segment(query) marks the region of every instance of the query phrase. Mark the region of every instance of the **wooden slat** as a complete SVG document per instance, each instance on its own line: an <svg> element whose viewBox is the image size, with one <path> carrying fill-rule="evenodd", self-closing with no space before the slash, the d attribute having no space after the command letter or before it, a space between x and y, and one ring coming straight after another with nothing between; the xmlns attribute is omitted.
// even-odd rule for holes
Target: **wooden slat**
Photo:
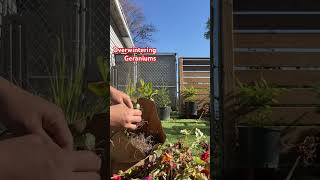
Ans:
<svg viewBox="0 0 320 180"><path fill-rule="evenodd" d="M270 118L272 121L274 126L275 125L320 125L320 113L316 113L316 108L310 107L304 107L306 108L298 107L275 107L273 108L272 109L272 114Z"/></svg>
<svg viewBox="0 0 320 180"><path fill-rule="evenodd" d="M320 28L320 24L318 23L320 16L320 15L309 14L285 15L284 14L280 15L279 14L275 15L259 15L256 14L252 15L234 15L235 20L234 25L235 30L246 29L299 29L318 29Z"/></svg>
<svg viewBox="0 0 320 180"><path fill-rule="evenodd" d="M234 36L235 48L320 48L320 34L235 34Z"/></svg>
<svg viewBox="0 0 320 180"><path fill-rule="evenodd" d="M210 86L209 84L184 84L183 87L187 87L188 89L188 87L201 88L208 88L209 90Z"/></svg>
<svg viewBox="0 0 320 180"><path fill-rule="evenodd" d="M235 65L238 66L255 66L272 67L276 66L291 67L299 66L308 67L316 67L316 66L320 67L320 52L318 53L276 53L256 52L236 52L235 55Z"/></svg>
<svg viewBox="0 0 320 180"><path fill-rule="evenodd" d="M199 94L210 94L210 92L209 88L203 88L199 89L198 87L197 92Z"/></svg>
<svg viewBox="0 0 320 180"><path fill-rule="evenodd" d="M287 89L287 92L284 93L277 98L278 102L278 104L287 105L316 105L320 104L320 100L317 96L317 93L311 89L302 89L296 88L298 89Z"/></svg>
<svg viewBox="0 0 320 180"><path fill-rule="evenodd" d="M290 106L313 106L318 105L320 104L320 100L317 96L317 94L313 89L307 88L287 88L276 100L279 102L274 105L279 106L285 106L283 105Z"/></svg>
<svg viewBox="0 0 320 180"><path fill-rule="evenodd" d="M210 71L210 66L184 66L183 69L184 73L186 71Z"/></svg>
<svg viewBox="0 0 320 180"><path fill-rule="evenodd" d="M209 59L207 60L193 60L183 61L183 65L210 65L210 63Z"/></svg>
<svg viewBox="0 0 320 180"><path fill-rule="evenodd" d="M184 81L183 75L184 77L183 70L183 59L181 58L179 58L179 63L178 61L179 67L179 92L180 90L179 94L181 94L181 92L184 87L184 86L183 83L184 85L183 79ZM183 110L183 102L182 98L179 98L179 108L182 113Z"/></svg>
<svg viewBox="0 0 320 180"><path fill-rule="evenodd" d="M298 87L307 86L313 86L315 83L320 82L320 71L312 70L236 70L235 73L236 73L236 77L242 82L247 83L255 81L259 81L262 76L268 83L283 86L294 86Z"/></svg>
<svg viewBox="0 0 320 180"><path fill-rule="evenodd" d="M210 83L210 78L184 78L184 82L187 83Z"/></svg>
<svg viewBox="0 0 320 180"><path fill-rule="evenodd" d="M187 76L192 77L210 77L210 72L185 72L183 73L186 78L186 76L189 77Z"/></svg>
<svg viewBox="0 0 320 180"><path fill-rule="evenodd" d="M316 0L280 0L282 1L276 0L261 1L253 0L242 0L240 1L234 1L234 10L237 11L288 11L320 11L320 1Z"/></svg>

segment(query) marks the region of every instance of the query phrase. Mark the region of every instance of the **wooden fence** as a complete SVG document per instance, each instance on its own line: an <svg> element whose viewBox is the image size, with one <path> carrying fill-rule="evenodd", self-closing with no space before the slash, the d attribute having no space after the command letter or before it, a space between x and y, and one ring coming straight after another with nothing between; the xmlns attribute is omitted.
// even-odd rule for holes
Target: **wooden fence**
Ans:
<svg viewBox="0 0 320 180"><path fill-rule="evenodd" d="M285 87L286 91L277 99L279 103L271 105L273 109L271 118L275 121L274 126L283 127L281 138L281 149L282 155L280 160L289 152L294 152L293 146L300 142L308 135L320 135L320 114L315 111L320 104L320 100L313 88L315 84L320 83L320 34L319 21L314 18L310 19L310 15L320 17L320 6L313 7L312 11L305 12L295 5L297 1L288 2L285 7L285 10L280 10L276 0L266 1L243 0L234 4L233 11L233 17L224 22L224 27L231 23L233 24L233 30L224 30L230 34L224 34L225 38L229 36L227 44L232 44L233 50L233 57L224 58L223 61L224 82L223 86L224 90L235 92L236 88L235 84L236 80L247 83L258 81L262 78L271 84L281 87ZM232 132L234 127L229 124L233 119L227 115L224 119L229 126L225 126L225 132ZM232 133L225 133L227 141L226 147L230 147L231 141ZM291 166L295 159L291 157L279 163L286 163L286 165ZM230 110L223 106L224 114L230 114ZM224 104L230 104L230 98L225 98ZM256 5L247 6L244 4L250 2ZM231 12L228 12L225 17L232 17ZM231 98L232 104L236 104L235 100ZM230 47L225 46L226 51L229 51ZM223 8L230 11L228 7ZM225 95L229 93L224 92Z"/></svg>
<svg viewBox="0 0 320 180"><path fill-rule="evenodd" d="M208 58L185 57L184 57L180 57L182 58L179 58L179 79L180 83L179 87L180 91L180 109L183 110L183 102L184 102L183 98L181 94L184 88L194 87L194 88L198 90L197 97L197 103L199 108L200 108L205 104L210 102L210 68L210 59Z"/></svg>
<svg viewBox="0 0 320 180"><path fill-rule="evenodd" d="M269 14L261 12L251 13L242 11L242 13L235 13L234 50L234 69L235 77L243 82L250 82L258 80L262 77L269 83L282 87L286 87L287 91L278 99L279 103L273 107L273 117L277 122L278 125L320 125L320 114L316 112L315 107L320 104L319 98L312 88L315 84L320 83L320 31L314 30L310 27L307 29L297 29L300 25L310 21L307 16L305 17L296 12L291 14L287 12ZM264 27L260 27L258 22L263 21L266 17L271 21L265 21ZM292 23L285 28L291 28L283 31L283 26L290 21ZM260 14L264 14L264 18L258 19ZM286 23L281 23L283 19L287 19ZM273 29L278 26L277 30ZM297 16L301 18L293 18Z"/></svg>

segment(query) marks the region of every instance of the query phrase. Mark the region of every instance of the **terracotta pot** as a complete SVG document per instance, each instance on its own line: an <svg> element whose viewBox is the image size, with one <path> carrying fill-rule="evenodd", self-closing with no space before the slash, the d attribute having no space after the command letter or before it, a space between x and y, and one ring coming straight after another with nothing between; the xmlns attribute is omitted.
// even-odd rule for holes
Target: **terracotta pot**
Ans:
<svg viewBox="0 0 320 180"><path fill-rule="evenodd" d="M111 143L110 147L111 169L112 173L118 173L119 170L125 171L126 170L135 164L148 156L148 154L143 153L129 142L129 138L125 134L123 130L115 133L111 138L112 143ZM162 144L165 142L166 136L157 113L157 109L155 104L153 101L146 99L139 99L138 102L142 109L143 114L142 115L142 119L147 122L139 129L131 132L137 134L144 133L145 137L152 136L155 144Z"/></svg>

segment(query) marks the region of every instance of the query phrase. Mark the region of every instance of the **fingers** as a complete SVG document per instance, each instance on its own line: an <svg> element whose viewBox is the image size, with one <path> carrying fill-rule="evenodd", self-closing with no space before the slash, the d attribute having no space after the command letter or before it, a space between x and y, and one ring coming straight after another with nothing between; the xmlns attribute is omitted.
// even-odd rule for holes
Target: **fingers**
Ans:
<svg viewBox="0 0 320 180"><path fill-rule="evenodd" d="M100 180L100 175L97 173L81 172L75 172L74 174L73 172L72 179L73 180Z"/></svg>
<svg viewBox="0 0 320 180"><path fill-rule="evenodd" d="M135 109L133 110L132 111L133 115L136 116L141 116L142 115L142 111Z"/></svg>
<svg viewBox="0 0 320 180"><path fill-rule="evenodd" d="M86 151L75 151L70 153L72 154L70 155L73 167L73 171L76 172L99 172L101 164L101 160L97 155L92 152Z"/></svg>
<svg viewBox="0 0 320 180"><path fill-rule="evenodd" d="M71 150L73 149L73 138L70 130L68 127L67 123L63 114L62 113L55 116L48 116L44 118L43 122L43 126L46 131L52 136L54 140L60 147L64 149Z"/></svg>
<svg viewBox="0 0 320 180"><path fill-rule="evenodd" d="M134 130L137 129L137 125L135 124L127 124L125 127L125 128Z"/></svg>
<svg viewBox="0 0 320 180"><path fill-rule="evenodd" d="M124 97L123 100L124 103L128 108L133 109L133 105L131 100L129 96L128 97Z"/></svg>
<svg viewBox="0 0 320 180"><path fill-rule="evenodd" d="M138 123L142 121L142 120L141 116L135 116L131 117L131 118L130 122L133 123Z"/></svg>

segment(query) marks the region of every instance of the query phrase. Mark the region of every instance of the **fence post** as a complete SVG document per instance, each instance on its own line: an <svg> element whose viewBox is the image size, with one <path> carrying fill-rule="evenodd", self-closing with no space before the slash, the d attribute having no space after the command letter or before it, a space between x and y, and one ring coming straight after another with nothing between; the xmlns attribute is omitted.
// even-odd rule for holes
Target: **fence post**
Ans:
<svg viewBox="0 0 320 180"><path fill-rule="evenodd" d="M233 145L235 137L234 107L235 100L233 96L234 86L235 81L234 76L234 66L233 43L233 0L222 0L221 17L221 43L222 73L223 73L222 80L222 97L223 125L224 153L224 170L226 177L232 174L235 167L235 154L233 150Z"/></svg>
<svg viewBox="0 0 320 180"><path fill-rule="evenodd" d="M179 102L180 114L183 114L183 102L182 93L181 95L184 86L183 83L184 85L183 76L183 58L180 57L178 61L180 62L178 62L179 66Z"/></svg>

